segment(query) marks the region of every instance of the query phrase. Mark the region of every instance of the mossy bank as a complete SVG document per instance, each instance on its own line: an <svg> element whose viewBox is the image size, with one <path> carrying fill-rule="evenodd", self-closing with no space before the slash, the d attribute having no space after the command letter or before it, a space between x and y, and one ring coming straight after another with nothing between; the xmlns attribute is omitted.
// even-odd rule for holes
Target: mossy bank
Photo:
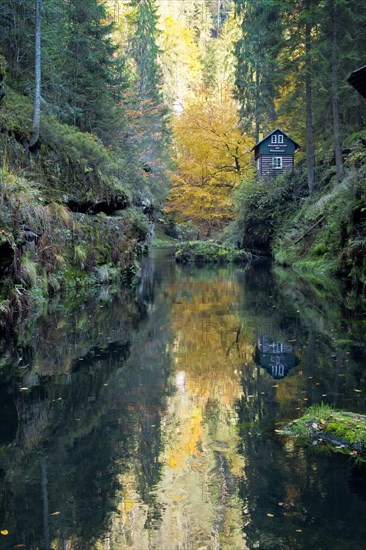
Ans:
<svg viewBox="0 0 366 550"><path fill-rule="evenodd" d="M4 326L55 292L65 288L130 279L138 268L138 262L146 247L152 231L154 212L154 201L147 182L148 176L143 169L134 169L124 156L105 146L94 136L60 123L51 115L43 114L40 139L35 149L30 150L27 146L31 132L32 103L29 99L8 89L0 104L0 324Z"/></svg>

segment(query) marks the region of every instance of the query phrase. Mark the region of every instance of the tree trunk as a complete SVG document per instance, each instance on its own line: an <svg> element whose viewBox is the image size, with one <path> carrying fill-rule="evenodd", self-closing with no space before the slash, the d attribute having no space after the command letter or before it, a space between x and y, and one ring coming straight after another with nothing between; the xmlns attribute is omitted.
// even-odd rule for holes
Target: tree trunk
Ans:
<svg viewBox="0 0 366 550"><path fill-rule="evenodd" d="M35 6L36 8L35 35L35 89L34 102L33 125L32 135L29 143L29 147L32 147L36 145L39 139L40 127L41 105L41 0L36 0Z"/></svg>
<svg viewBox="0 0 366 550"><path fill-rule="evenodd" d="M255 73L256 84L255 115L255 142L258 143L259 139L259 134L261 129L260 126L261 119L260 110L260 103L259 96L260 98L259 87L260 87L259 74L258 65L256 65L256 75Z"/></svg>
<svg viewBox="0 0 366 550"><path fill-rule="evenodd" d="M217 37L219 37L220 31L220 24L221 6L221 0L217 0L217 32L216 30Z"/></svg>
<svg viewBox="0 0 366 550"><path fill-rule="evenodd" d="M0 101L4 98L5 94L5 87L4 83L6 68L6 64L5 59L0 53Z"/></svg>
<svg viewBox="0 0 366 550"><path fill-rule="evenodd" d="M344 175L343 161L342 156L340 140L340 124L338 100L338 41L337 26L338 22L337 13L337 0L329 0L329 8L332 18L332 106L333 128L333 141L335 154L337 178L339 182L343 179Z"/></svg>
<svg viewBox="0 0 366 550"><path fill-rule="evenodd" d="M43 504L43 517L44 539L44 546L45 550L50 550L50 543L49 520L49 506L48 483L48 475L46 457L42 456L40 461L41 473L42 498Z"/></svg>
<svg viewBox="0 0 366 550"><path fill-rule="evenodd" d="M306 3L307 19L305 29L305 77L306 99L306 136L307 158L307 178L309 194L312 194L314 186L314 151L313 132L312 99L312 79L311 72L312 68L311 63L311 33L310 10L310 4L309 0Z"/></svg>

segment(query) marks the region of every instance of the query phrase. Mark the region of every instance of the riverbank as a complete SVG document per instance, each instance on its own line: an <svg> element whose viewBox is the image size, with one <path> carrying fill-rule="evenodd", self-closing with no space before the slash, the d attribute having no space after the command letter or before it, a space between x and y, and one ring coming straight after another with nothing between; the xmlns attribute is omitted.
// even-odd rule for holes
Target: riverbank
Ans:
<svg viewBox="0 0 366 550"><path fill-rule="evenodd" d="M344 167L345 175L342 181L338 181L333 159L322 156L316 167L316 184L313 192L309 197L307 187L304 161L300 162L291 173L270 180L265 179L254 182L244 182L237 195L238 209L238 220L233 229L232 240L241 240L244 248L256 253L272 256L278 264L291 267L304 276L317 281L327 280L331 276L342 278L362 290L366 283L366 131L348 137L344 144Z"/></svg>
<svg viewBox="0 0 366 550"><path fill-rule="evenodd" d="M139 259L145 250L152 232L154 213L153 198L143 169L132 172L131 166L122 153L104 145L97 137L59 122L51 115L43 114L39 143L31 151L27 145L32 129L32 105L31 100L8 89L0 109L0 154L2 161L0 172L0 279L0 325L4 326L38 306L52 294L66 288L76 288L87 285L130 280L139 269Z"/></svg>

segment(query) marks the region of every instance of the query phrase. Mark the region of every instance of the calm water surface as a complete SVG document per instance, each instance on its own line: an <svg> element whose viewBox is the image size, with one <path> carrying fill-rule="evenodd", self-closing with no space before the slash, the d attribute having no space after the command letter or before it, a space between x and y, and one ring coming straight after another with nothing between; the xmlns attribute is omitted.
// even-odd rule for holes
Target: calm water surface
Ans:
<svg viewBox="0 0 366 550"><path fill-rule="evenodd" d="M366 319L364 305L330 281L329 291L309 286L288 271L258 265L251 268L200 268L177 265L163 252L154 252L145 264L138 292L111 288L92 289L84 295L64 295L51 302L40 320L21 324L13 335L3 339L0 357L0 548L121 550L312 549L366 549L366 473L358 464L341 454L316 447L305 448L275 432L285 422L297 417L311 404L324 402L356 412L366 412Z"/></svg>

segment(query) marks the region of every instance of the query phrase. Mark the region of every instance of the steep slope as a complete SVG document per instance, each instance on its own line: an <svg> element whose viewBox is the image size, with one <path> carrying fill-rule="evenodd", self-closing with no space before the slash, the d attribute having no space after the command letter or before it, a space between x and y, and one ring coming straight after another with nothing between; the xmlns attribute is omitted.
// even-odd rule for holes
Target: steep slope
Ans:
<svg viewBox="0 0 366 550"><path fill-rule="evenodd" d="M40 140L35 150L30 151L27 145L31 131L32 106L29 99L8 89L0 104L0 278L0 312L4 321L12 316L19 315L34 302L62 288L93 283L104 283L114 279L126 279L137 270L137 261L144 249L152 227L153 199L148 186L149 175L142 168L136 167L122 150L107 149L96 137L60 123L51 116L43 115Z"/></svg>

